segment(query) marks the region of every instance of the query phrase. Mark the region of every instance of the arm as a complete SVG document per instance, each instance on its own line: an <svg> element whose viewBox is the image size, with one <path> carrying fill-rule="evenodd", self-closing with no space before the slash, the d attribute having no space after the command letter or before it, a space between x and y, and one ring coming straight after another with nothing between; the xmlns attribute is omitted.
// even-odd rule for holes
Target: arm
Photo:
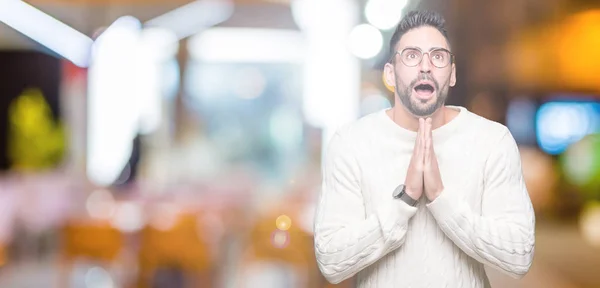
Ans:
<svg viewBox="0 0 600 288"><path fill-rule="evenodd" d="M318 266L325 278L330 282L336 284L350 277L378 260L401 245L404 241L407 230L408 220L416 213L416 208L409 205L400 200L394 200L390 190L390 200L385 202L384 206L377 209L376 214L366 216L360 185L360 176L358 164L342 139L339 134L335 134L328 147L323 172L323 185L316 211L314 235L315 241L315 250Z"/></svg>
<svg viewBox="0 0 600 288"><path fill-rule="evenodd" d="M462 203L453 198L451 191L445 191L437 198L427 205L443 231L450 239L468 255L480 262L500 270L512 277L519 279L527 273L533 260L535 239L535 217L531 202L523 179L520 156L517 145L508 129L505 134L495 148L486 162L485 169L485 180L482 202L482 215L475 214L466 203Z"/></svg>

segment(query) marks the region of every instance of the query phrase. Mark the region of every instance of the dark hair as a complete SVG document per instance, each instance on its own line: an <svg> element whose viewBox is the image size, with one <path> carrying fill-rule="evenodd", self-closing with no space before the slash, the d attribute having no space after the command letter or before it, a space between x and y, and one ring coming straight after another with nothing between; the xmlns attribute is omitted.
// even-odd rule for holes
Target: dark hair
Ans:
<svg viewBox="0 0 600 288"><path fill-rule="evenodd" d="M389 49L390 57L393 57L395 53L395 47L400 40L401 37L409 31L413 29L425 26L429 26L436 29L445 37L447 42L450 48L450 43L445 26L445 21L444 17L440 14L436 12L432 11L410 11L403 18L398 25L390 41L390 45Z"/></svg>

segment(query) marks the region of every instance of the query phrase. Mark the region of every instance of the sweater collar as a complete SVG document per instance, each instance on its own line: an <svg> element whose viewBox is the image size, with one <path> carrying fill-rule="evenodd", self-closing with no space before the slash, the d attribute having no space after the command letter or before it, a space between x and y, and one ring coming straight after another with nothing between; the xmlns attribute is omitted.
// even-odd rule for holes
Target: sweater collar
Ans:
<svg viewBox="0 0 600 288"><path fill-rule="evenodd" d="M460 112L454 119L440 127L437 128L432 131L433 142L438 144L447 140L464 124L469 112L465 107L448 105L446 107L452 108L460 110ZM381 109L379 113L383 120L385 126L385 130L400 138L413 143L416 140L417 132L406 129L397 124L385 113L392 108Z"/></svg>

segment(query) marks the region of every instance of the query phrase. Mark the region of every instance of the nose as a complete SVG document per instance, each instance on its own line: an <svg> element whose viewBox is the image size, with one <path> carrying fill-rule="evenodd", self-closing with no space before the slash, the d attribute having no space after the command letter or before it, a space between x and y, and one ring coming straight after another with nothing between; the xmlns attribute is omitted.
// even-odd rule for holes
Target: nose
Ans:
<svg viewBox="0 0 600 288"><path fill-rule="evenodd" d="M430 57L428 53L424 53L421 60L420 67L420 72L425 73L429 73L431 70L431 62L429 57Z"/></svg>

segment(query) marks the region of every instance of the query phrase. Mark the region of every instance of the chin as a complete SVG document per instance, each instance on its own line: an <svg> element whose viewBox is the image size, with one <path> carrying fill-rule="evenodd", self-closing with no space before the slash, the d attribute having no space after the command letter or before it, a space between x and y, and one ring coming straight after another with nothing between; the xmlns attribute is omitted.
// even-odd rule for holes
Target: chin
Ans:
<svg viewBox="0 0 600 288"><path fill-rule="evenodd" d="M428 104L424 105L421 103L413 103L412 107L408 110L415 116L420 117L427 117L432 115L440 109L442 107L436 107L436 102L434 101L431 103L426 103Z"/></svg>
<svg viewBox="0 0 600 288"><path fill-rule="evenodd" d="M433 113L426 114L424 113L412 112L411 114L417 118L425 118L429 117L433 115Z"/></svg>

